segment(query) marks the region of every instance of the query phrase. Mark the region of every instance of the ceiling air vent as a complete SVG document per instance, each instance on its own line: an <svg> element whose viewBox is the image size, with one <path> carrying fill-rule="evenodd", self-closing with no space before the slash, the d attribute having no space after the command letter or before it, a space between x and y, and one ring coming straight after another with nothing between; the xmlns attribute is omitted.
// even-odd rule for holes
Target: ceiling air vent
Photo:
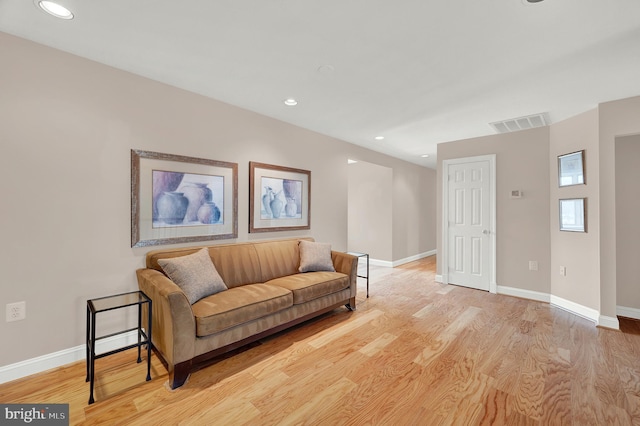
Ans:
<svg viewBox="0 0 640 426"><path fill-rule="evenodd" d="M505 133L528 129L545 126L550 124L546 113L537 114L491 123L489 124L499 133Z"/></svg>

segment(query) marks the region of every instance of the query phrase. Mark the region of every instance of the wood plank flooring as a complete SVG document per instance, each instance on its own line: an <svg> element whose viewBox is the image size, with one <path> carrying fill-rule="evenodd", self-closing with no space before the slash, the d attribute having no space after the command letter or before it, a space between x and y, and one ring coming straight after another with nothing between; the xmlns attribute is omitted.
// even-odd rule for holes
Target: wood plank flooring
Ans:
<svg viewBox="0 0 640 426"><path fill-rule="evenodd" d="M435 256L396 268L371 268L370 299L365 298L365 280L359 280L358 308L353 313L342 309L262 341L191 375L186 385L175 391L168 390L166 370L154 355L152 362L152 381L145 382L145 363L137 364L135 349L96 361L96 404L87 406L88 392L84 361L0 386L0 403L70 403L70 425L122 424L133 425L537 425L640 425L640 322L621 318L621 331L598 328L589 321L543 303L435 283Z"/></svg>

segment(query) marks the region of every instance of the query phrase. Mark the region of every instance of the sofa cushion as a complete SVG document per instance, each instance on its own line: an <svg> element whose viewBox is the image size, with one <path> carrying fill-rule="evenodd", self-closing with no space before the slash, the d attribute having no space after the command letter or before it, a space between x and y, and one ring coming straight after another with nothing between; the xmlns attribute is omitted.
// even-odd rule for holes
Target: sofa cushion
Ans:
<svg viewBox="0 0 640 426"><path fill-rule="evenodd" d="M261 265L255 249L251 244L237 244L235 245L226 245L209 247L209 253L217 269L224 280L228 288L249 284L265 282L261 276Z"/></svg>
<svg viewBox="0 0 640 426"><path fill-rule="evenodd" d="M194 253L189 255L166 259L157 260L159 264L170 279L182 289L191 304L195 303L203 297L227 290L226 285L218 273L210 257L207 249L204 248Z"/></svg>
<svg viewBox="0 0 640 426"><path fill-rule="evenodd" d="M278 286L293 292L293 304L302 304L307 302L348 288L350 284L348 276L341 273L324 271L322 272L312 272L295 274L290 276L283 277L268 281L265 285Z"/></svg>
<svg viewBox="0 0 640 426"><path fill-rule="evenodd" d="M284 241L273 241L257 242L253 245L260 260L261 280L252 282L266 282L273 279L298 273L298 269L300 260L299 247L299 240L286 240Z"/></svg>
<svg viewBox="0 0 640 426"><path fill-rule="evenodd" d="M266 284L250 284L242 286L235 287L223 292L202 299L191 307L196 320L196 336L202 337L257 319L287 308L293 305L293 296L292 292L283 287Z"/></svg>
<svg viewBox="0 0 640 426"><path fill-rule="evenodd" d="M320 243L301 240L299 243L300 261L299 272L318 271L335 271L332 260L331 253L331 245L327 243Z"/></svg>

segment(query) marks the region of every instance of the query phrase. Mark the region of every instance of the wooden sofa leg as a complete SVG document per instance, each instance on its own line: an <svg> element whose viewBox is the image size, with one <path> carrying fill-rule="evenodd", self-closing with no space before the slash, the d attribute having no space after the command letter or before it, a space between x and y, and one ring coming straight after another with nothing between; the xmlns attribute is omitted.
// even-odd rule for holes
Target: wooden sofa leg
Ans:
<svg viewBox="0 0 640 426"><path fill-rule="evenodd" d="M351 311L357 310L356 309L356 299L357 298L353 297L348 301L350 302L346 304L345 307Z"/></svg>
<svg viewBox="0 0 640 426"><path fill-rule="evenodd" d="M191 362L187 361L175 365L173 371L169 375L169 380L170 386L172 390L177 388L183 385L186 381L190 374Z"/></svg>

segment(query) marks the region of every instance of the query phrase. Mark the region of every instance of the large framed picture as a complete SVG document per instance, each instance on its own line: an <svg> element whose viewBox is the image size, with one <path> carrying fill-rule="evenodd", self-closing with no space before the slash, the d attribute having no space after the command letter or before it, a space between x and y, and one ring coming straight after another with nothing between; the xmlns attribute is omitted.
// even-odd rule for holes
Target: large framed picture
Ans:
<svg viewBox="0 0 640 426"><path fill-rule="evenodd" d="M253 162L249 162L250 168L249 233L294 230L301 230L310 229L310 187L311 171Z"/></svg>
<svg viewBox="0 0 640 426"><path fill-rule="evenodd" d="M558 181L560 187L566 186L586 184L585 173L585 150L574 152L558 156Z"/></svg>
<svg viewBox="0 0 640 426"><path fill-rule="evenodd" d="M238 164L234 163L131 149L131 246L136 247L222 239L237 238L238 232L237 218L238 206Z"/></svg>
<svg viewBox="0 0 640 426"><path fill-rule="evenodd" d="M571 199L559 199L559 215L560 231L579 232L587 233L586 198L573 198Z"/></svg>

